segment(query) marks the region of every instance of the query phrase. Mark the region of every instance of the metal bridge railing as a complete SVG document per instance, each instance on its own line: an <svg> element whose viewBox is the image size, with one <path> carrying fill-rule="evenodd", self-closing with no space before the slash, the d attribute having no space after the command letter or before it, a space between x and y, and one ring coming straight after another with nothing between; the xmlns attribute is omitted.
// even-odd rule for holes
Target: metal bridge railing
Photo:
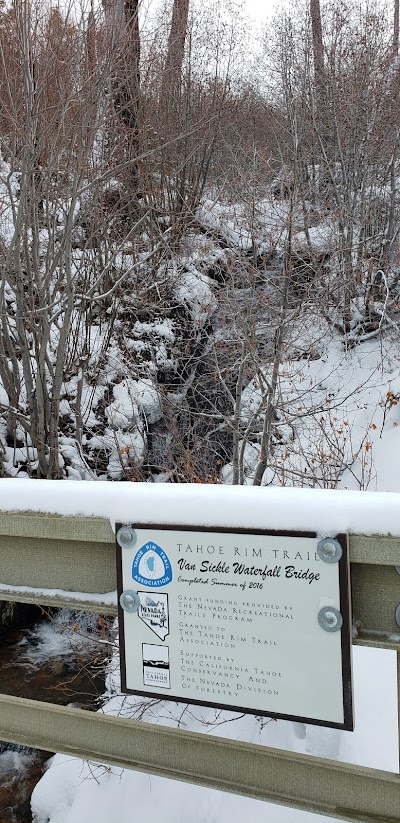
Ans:
<svg viewBox="0 0 400 823"><path fill-rule="evenodd" d="M0 739L151 773L360 823L400 823L400 775L206 735L152 725L0 694ZM0 513L0 600L74 608L106 614L117 614L116 605L101 605L90 598L91 594L105 593L116 590L115 537L109 521L101 518L69 517L31 513ZM400 565L400 537L349 535L352 591L352 612L358 628L354 644L395 650L397 654L399 710L400 717L400 630L395 617L400 601L400 577L395 567ZM87 592L88 598L77 597L74 592ZM15 587L30 587L30 591L19 592ZM45 590L63 590L63 596Z"/></svg>

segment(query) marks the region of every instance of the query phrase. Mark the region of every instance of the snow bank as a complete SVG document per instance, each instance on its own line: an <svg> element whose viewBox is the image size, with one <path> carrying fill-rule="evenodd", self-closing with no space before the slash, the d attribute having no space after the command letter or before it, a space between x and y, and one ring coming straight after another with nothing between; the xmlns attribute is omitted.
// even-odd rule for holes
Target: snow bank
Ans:
<svg viewBox="0 0 400 823"><path fill-rule="evenodd" d="M105 412L108 422L123 429L126 428L140 420L139 409L140 408L149 424L155 424L161 417L161 406L157 390L150 380L145 379L139 380L133 380L128 378L113 387L114 401L107 407Z"/></svg>
<svg viewBox="0 0 400 823"><path fill-rule="evenodd" d="M207 322L212 312L216 310L217 304L211 288L212 282L210 278L199 271L193 266L190 266L191 271L180 272L179 277L174 287L174 294L179 304L188 308L193 321L201 325Z"/></svg>
<svg viewBox="0 0 400 823"><path fill-rule="evenodd" d="M271 821L275 823L326 823L327 818L291 809L219 792L177 782L173 784L167 779L85 763L66 756L58 755L52 759L50 769L35 788L32 800L33 823L87 823L92 820L98 823L109 823L113 819L121 823L132 823L133 819L144 823L154 823L161 820L165 823L238 823L244 818L256 823Z"/></svg>
<svg viewBox="0 0 400 823"><path fill-rule="evenodd" d="M396 469L400 452L400 387L398 341L371 339L344 352L343 341L326 322L312 312L304 313L291 323L285 343L285 356L279 368L279 385L274 402L275 418L272 431L272 446L262 485L286 487L333 488L387 492L400 492L400 476ZM240 447L243 451L243 475L245 484L251 485L260 456L261 438L267 402L266 386L271 384L272 364L265 364L243 389L241 400L241 422L246 425L245 444L241 441ZM230 483L234 470L231 462L221 470L225 483Z"/></svg>
<svg viewBox="0 0 400 823"><path fill-rule="evenodd" d="M196 212L196 216L198 220L206 229L219 232L226 241L244 251L248 251L252 250L253 240L249 231L248 220L243 208L240 204L235 204L231 205L225 204L205 198L203 202L198 208Z"/></svg>
<svg viewBox="0 0 400 823"><path fill-rule="evenodd" d="M111 523L133 521L137 524L153 523L185 526L242 528L246 529L311 530L328 535L344 530L354 534L388 534L400 537L400 494L344 490L187 484L111 483L98 482L48 481L33 482L29 480L0 479L0 511L32 511L70 516L95 516L110 519Z"/></svg>

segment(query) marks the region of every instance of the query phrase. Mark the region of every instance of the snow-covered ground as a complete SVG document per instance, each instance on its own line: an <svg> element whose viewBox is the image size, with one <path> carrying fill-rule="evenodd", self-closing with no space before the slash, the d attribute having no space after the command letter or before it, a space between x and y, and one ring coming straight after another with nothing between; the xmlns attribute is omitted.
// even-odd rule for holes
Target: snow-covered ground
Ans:
<svg viewBox="0 0 400 823"><path fill-rule="evenodd" d="M314 317L304 317L300 328L298 323L291 328L287 346L288 352L279 369L279 398L276 403L277 419L274 424L273 451L262 483L281 486L360 489L374 491L398 491L400 486L395 470L394 455L400 454L400 414L398 402L400 387L400 362L397 341L390 339L370 339L347 351L339 335L331 333L325 324ZM272 366L264 369L263 379L258 375L247 385L242 394L241 420L249 425L257 419L265 401L265 382L271 379ZM252 442L247 442L244 454L244 482L251 483L260 453L260 443L255 437ZM224 466L223 476L226 483L232 482L232 464Z"/></svg>
<svg viewBox="0 0 400 823"><path fill-rule="evenodd" d="M257 823L321 823L327 818L287 808L201 788L143 774L118 770L113 768L106 772L104 768L60 756L53 759L50 769L35 790L32 803L35 823L87 823L93 819L98 823L107 823L114 818L119 823L130 823L133 819L151 823L161 819L168 823L239 823L244 819Z"/></svg>
<svg viewBox="0 0 400 823"><path fill-rule="evenodd" d="M92 819L99 823L108 823L114 816L118 823L131 823L133 810L136 818L146 823L152 823L160 817L167 823L238 823L245 817L255 823L322 823L326 818L267 803L135 772L88 763L63 755L57 755L49 761L46 773L35 789L32 798L32 808L35 823L85 823ZM151 702L144 719L149 722L174 725L189 729L289 750L338 760L396 772L398 768L396 657L395 652L354 647L354 692L356 712L356 731L351 733L280 721L272 721L262 726L254 717L247 715L235 720L232 712L217 713L213 710L190 707L182 716L183 706ZM116 696L110 698L103 710L111 714L135 715L139 699ZM108 684L110 692L118 690L118 677L113 673Z"/></svg>

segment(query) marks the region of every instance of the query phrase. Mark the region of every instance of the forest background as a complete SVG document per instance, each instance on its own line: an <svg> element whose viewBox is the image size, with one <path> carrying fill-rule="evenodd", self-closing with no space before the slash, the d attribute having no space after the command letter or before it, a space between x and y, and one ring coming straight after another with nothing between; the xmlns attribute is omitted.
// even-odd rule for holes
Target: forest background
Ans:
<svg viewBox="0 0 400 823"><path fill-rule="evenodd" d="M181 0L151 16L139 14L139 2L113 3L80 11L20 1L0 11L0 132L2 163L0 174L0 417L1 470L4 476L113 480L307 484L332 487L345 475L364 489L375 479L370 453L397 401L395 340L398 328L399 286L398 249L398 2L377 8L336 1L324 5L323 22L318 1L279 14L257 38L236 3L197 5ZM380 370L382 390L373 409L360 416L366 382ZM384 339L385 353L371 344Z"/></svg>

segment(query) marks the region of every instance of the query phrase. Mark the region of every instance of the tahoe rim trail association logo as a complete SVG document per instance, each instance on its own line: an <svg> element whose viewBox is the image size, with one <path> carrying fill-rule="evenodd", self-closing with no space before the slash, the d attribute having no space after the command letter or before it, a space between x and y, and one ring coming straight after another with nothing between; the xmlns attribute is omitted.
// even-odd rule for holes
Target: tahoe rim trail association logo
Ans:
<svg viewBox="0 0 400 823"><path fill-rule="evenodd" d="M132 565L132 579L141 585L151 588L158 588L169 584L172 580L172 567L168 556L164 550L156 543L150 540L143 545L135 554Z"/></svg>

